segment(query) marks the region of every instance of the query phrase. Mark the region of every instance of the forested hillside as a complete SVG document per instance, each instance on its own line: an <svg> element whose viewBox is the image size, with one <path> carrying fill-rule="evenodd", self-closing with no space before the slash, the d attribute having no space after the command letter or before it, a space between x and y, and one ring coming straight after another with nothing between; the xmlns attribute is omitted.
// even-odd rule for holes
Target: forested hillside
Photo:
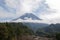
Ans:
<svg viewBox="0 0 60 40"><path fill-rule="evenodd" d="M0 40L57 40L55 39L60 40L60 24L52 24L48 26L41 28L39 28L36 32L36 34L31 27L30 29L30 25L28 28L28 26L23 24L24 23L0 23Z"/></svg>
<svg viewBox="0 0 60 40"><path fill-rule="evenodd" d="M51 37L56 36L57 33L60 33L60 24L58 23L56 24L51 24L48 26L41 28L39 28L36 32L37 35L40 36L44 36Z"/></svg>
<svg viewBox="0 0 60 40"><path fill-rule="evenodd" d="M27 35L32 35L33 33L33 31L29 28L21 23L0 23L0 40L21 40L21 36L24 35L22 36Z"/></svg>

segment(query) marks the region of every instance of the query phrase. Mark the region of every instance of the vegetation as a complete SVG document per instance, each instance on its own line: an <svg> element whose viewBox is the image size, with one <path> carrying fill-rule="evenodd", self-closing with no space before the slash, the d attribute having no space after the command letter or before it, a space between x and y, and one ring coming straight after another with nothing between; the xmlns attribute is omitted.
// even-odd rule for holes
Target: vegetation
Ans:
<svg viewBox="0 0 60 40"><path fill-rule="evenodd" d="M60 33L56 33L56 39L59 40L60 40Z"/></svg>
<svg viewBox="0 0 60 40"><path fill-rule="evenodd" d="M36 33L38 36L42 36L49 37L50 38L55 37L59 35L60 36L59 34L55 34L58 33L60 33L60 24L58 23L56 24L50 24L50 25L46 27L40 28L36 31Z"/></svg>
<svg viewBox="0 0 60 40"><path fill-rule="evenodd" d="M0 40L19 40L20 39L22 35L33 35L34 34L32 30L26 26L21 23L0 23Z"/></svg>
<svg viewBox="0 0 60 40"><path fill-rule="evenodd" d="M60 24L52 24L46 27L40 28L36 31L36 33L31 29L29 29L31 28L21 23L0 23L0 40L24 40L24 38L29 38L32 39L30 38L31 36L33 40L33 36L37 37L38 36L43 37L46 37L47 39L50 38L54 38L54 40L55 40L55 38L58 40L60 40ZM29 35L30 35L30 36L29 37ZM43 39L44 38L42 38L42 39ZM29 39L27 39L27 40L28 40ZM35 36L35 35L36 35L36 36Z"/></svg>

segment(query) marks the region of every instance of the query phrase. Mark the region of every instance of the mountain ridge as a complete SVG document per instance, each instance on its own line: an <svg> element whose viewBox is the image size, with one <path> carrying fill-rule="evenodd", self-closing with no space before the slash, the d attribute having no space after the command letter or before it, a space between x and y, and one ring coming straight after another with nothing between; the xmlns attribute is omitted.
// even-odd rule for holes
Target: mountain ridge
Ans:
<svg viewBox="0 0 60 40"><path fill-rule="evenodd" d="M26 20L30 19L33 20L43 20L41 19L32 13L26 13L21 16L15 19L12 20L15 21L19 19Z"/></svg>

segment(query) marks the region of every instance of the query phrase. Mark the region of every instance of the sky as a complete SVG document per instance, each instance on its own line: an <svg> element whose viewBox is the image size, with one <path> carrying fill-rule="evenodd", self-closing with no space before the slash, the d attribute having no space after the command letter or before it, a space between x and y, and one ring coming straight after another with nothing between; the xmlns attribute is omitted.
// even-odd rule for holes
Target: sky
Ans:
<svg viewBox="0 0 60 40"><path fill-rule="evenodd" d="M59 3L60 5L60 0L0 0L0 22L7 22L5 21L9 22L7 21L12 22L11 20L12 20L21 16L26 13L32 13L37 16L41 19L43 20L33 20L28 18L28 20L25 20L19 19L13 22L32 22L45 23L60 23L59 19L60 21L60 7Z"/></svg>

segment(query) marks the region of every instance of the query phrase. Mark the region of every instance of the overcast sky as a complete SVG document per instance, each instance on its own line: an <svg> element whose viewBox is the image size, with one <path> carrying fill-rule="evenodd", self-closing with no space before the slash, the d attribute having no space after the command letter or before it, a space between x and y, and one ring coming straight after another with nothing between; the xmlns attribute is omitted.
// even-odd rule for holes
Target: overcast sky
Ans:
<svg viewBox="0 0 60 40"><path fill-rule="evenodd" d="M17 18L26 13L32 13L42 19L43 20L37 20L33 21L32 19L28 19L28 21L34 22L38 22L41 23L39 22L44 23L60 23L60 7L59 3L60 5L60 0L0 0L0 22L8 21L12 21L10 20ZM15 20L18 22L22 20L23 19L17 19L19 20ZM27 22L27 21L26 20L26 22Z"/></svg>

